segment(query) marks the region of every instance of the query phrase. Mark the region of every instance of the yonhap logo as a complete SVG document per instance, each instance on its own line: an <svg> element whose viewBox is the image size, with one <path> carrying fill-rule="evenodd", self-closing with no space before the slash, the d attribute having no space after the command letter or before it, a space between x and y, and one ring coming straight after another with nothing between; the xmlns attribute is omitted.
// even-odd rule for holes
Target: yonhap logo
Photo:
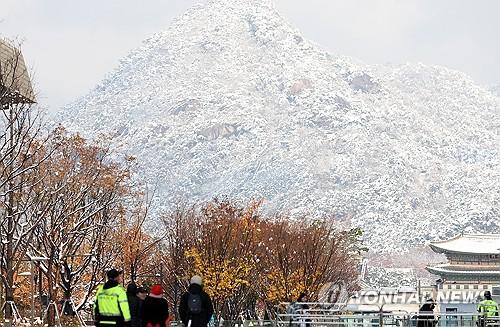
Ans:
<svg viewBox="0 0 500 327"><path fill-rule="evenodd" d="M466 303L479 303L482 297L483 293L482 291L477 291L463 292L451 290L446 292L440 292L436 293L427 291L419 293L416 292L406 293L394 291L395 292L383 292L375 290L361 291L350 298L349 303L354 304L379 305L386 304L421 304L430 301L438 303L447 303L451 304Z"/></svg>

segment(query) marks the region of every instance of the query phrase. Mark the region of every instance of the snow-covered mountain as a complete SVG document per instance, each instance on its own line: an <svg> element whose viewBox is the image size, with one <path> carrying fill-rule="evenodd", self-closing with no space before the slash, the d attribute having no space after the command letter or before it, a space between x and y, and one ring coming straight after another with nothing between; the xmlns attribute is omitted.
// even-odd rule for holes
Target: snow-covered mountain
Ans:
<svg viewBox="0 0 500 327"><path fill-rule="evenodd" d="M349 58L328 53L305 39L280 16L268 0L213 0L207 4L196 6L177 19L167 31L156 34L122 60L118 68L92 91L65 109L63 122L90 139L101 133L112 135L112 142L118 152L136 156L141 169L138 177L158 186L156 208L161 210L179 199L204 200L224 194L236 199L265 198L267 210L288 211L298 216L302 213L335 214L339 220L365 228L367 244L376 252L409 248L430 239L447 237L461 231L500 231L500 99L476 84L464 74L441 67L418 64L408 64L394 67L365 65Z"/></svg>
<svg viewBox="0 0 500 327"><path fill-rule="evenodd" d="M500 84L496 84L498 85L494 85L490 87L490 91L497 96L500 97Z"/></svg>

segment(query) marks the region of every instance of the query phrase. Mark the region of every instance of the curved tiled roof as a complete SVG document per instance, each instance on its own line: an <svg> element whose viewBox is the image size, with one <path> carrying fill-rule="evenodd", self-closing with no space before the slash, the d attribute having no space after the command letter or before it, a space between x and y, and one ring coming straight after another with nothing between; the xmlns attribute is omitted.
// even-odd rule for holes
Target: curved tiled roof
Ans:
<svg viewBox="0 0 500 327"><path fill-rule="evenodd" d="M458 266L447 264L439 264L435 266L427 266L426 269L430 272L439 275L443 274L462 275L478 275L482 276L499 275L500 277L500 266Z"/></svg>
<svg viewBox="0 0 500 327"><path fill-rule="evenodd" d="M435 252L442 253L450 252L457 253L486 254L500 254L500 234L463 234L465 235L460 235L448 240L431 242L430 246Z"/></svg>

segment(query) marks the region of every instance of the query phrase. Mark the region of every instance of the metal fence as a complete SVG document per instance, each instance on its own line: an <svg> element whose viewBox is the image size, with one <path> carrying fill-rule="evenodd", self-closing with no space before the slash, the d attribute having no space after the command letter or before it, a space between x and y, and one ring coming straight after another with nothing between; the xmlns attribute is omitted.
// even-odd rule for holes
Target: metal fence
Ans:
<svg viewBox="0 0 500 327"><path fill-rule="evenodd" d="M317 315L307 313L290 315L291 314L280 314L276 323L276 327L330 327L334 326L345 327L379 327L383 326L406 327L494 327L492 326L500 327L500 317L496 317L486 318L478 314L458 313L444 313L419 315L418 313L391 313L381 312L379 313L345 314Z"/></svg>
<svg viewBox="0 0 500 327"><path fill-rule="evenodd" d="M480 316L473 314L435 314L433 319L423 319L414 314L407 314L403 315L388 313L372 313L368 314L338 314L325 317L305 315L284 316L280 316L278 320L220 320L209 327L380 327L384 326L393 327L500 327L500 317L485 319ZM30 326L29 322L25 322L18 321L5 326ZM171 327L185 327L182 323L178 321L171 321ZM84 326L94 326L89 320Z"/></svg>
<svg viewBox="0 0 500 327"><path fill-rule="evenodd" d="M332 306L330 304L323 306L317 306L313 308L301 310L297 313L282 313L287 310L283 307L279 308L275 320L248 320L244 319L236 320L220 320L212 322L208 327L335 327L380 327L384 326L399 327L500 327L500 317L485 318L485 317L476 313L427 313L424 315L417 313L411 313L403 311L395 312L388 312L384 311L374 312L347 312L342 310L337 306ZM0 323L0 326L30 326L29 319L19 317L9 324L4 324ZM84 315L75 321L79 326L93 326L92 318ZM178 321L171 321L171 327L184 327L182 323ZM43 322L39 321L35 326L43 326ZM65 327L63 323L59 322L58 326Z"/></svg>

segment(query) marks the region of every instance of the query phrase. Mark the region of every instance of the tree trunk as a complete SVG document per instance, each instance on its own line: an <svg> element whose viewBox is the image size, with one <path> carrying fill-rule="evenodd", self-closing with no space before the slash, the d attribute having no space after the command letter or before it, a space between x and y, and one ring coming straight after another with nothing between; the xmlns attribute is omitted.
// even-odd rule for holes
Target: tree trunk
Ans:
<svg viewBox="0 0 500 327"><path fill-rule="evenodd" d="M14 281L14 242L13 238L14 234L14 209L13 211L14 203L14 195L13 191L14 183L11 176L12 170L12 162L8 167L8 172L9 180L7 184L8 189L6 195L8 195L6 212L7 216L7 229L6 234L7 238L5 263L6 267L6 283L5 288L6 298L6 302L14 301L14 287L13 289ZM13 135L14 131L13 114L13 108L9 106L9 150L14 151L13 147L14 147ZM11 305L9 303L6 307L5 317L9 319L12 318L13 314ZM13 151L9 156L9 161L13 162Z"/></svg>
<svg viewBox="0 0 500 327"><path fill-rule="evenodd" d="M53 270L53 260L54 254L52 254L48 262L47 269L47 282L49 302L47 312L47 323L48 327L55 327L55 318L56 314L55 310L57 305L56 299L57 295L56 293L54 280L52 272ZM54 253L54 251L51 252Z"/></svg>
<svg viewBox="0 0 500 327"><path fill-rule="evenodd" d="M13 210L9 203L9 206L7 209L8 220L7 227L7 241L8 243L6 247L6 260L5 265L6 269L5 284L5 298L6 302L5 313L5 317L10 320L13 316L12 308L8 301L14 301L14 290L13 286L14 282L14 272L13 265L14 267L13 248L13 239L12 235L13 227L13 218L12 214ZM12 197L11 193L7 193L10 194L10 198ZM10 203L11 201L9 198Z"/></svg>
<svg viewBox="0 0 500 327"><path fill-rule="evenodd" d="M61 279L62 285L64 289L64 296L63 303L61 311L62 311L62 314L67 315L73 316L75 313L73 309L73 305L71 297L71 273L67 264L64 264L65 268Z"/></svg>

